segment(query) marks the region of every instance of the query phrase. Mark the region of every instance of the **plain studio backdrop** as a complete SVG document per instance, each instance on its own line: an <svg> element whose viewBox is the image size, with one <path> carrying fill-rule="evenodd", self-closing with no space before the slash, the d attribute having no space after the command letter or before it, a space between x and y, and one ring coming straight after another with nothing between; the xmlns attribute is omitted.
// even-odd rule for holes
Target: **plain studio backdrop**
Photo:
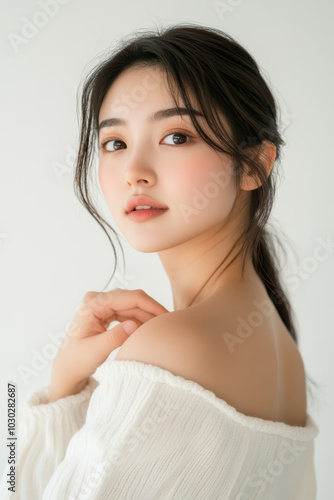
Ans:
<svg viewBox="0 0 334 500"><path fill-rule="evenodd" d="M288 261L283 264L283 271L288 293L296 314L300 348L307 373L321 385L308 409L321 429L314 446L319 500L332 499L332 485L334 400L333 279L334 258L333 195L334 178L332 149L333 139L333 28L334 4L328 0L281 0L165 1L51 0L2 2L1 6L1 154L0 270L1 282L1 390L1 472L7 459L7 382L14 381L17 386L17 405L22 404L29 393L38 387L49 383L52 363L60 342L85 293L90 290L102 291L110 278L114 263L113 252L105 234L76 198L72 188L74 156L78 143L78 125L76 111L76 92L87 72L107 50L132 32L188 22L221 29L235 38L255 57L281 107L281 127L286 144L282 151L282 173L270 222L278 231L288 252ZM125 270L118 245L119 269L109 288L142 289L170 310L174 308L169 282L156 254L141 253L131 248L117 229L127 258ZM100 192L102 212L113 222Z"/></svg>

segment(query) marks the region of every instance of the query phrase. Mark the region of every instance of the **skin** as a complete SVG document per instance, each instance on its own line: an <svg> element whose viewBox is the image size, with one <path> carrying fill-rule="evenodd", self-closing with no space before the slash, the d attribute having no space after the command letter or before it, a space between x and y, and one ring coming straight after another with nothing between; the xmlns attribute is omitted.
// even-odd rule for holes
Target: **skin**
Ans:
<svg viewBox="0 0 334 500"><path fill-rule="evenodd" d="M231 161L227 155L214 151L201 139L188 116L176 116L152 123L147 121L147 116L158 110L175 107L161 69L133 67L123 72L108 90L100 109L99 123L111 117L126 119L129 123L100 129L99 144L109 141L106 146L110 150L100 149L98 177L103 194L116 225L130 244L139 252L157 252L171 285L175 317L178 323L190 326L189 342L185 341L185 361L175 369L181 375L196 381L213 392L243 413L295 425L304 425L306 408L305 377L302 360L297 348L275 308L250 338L235 350L234 356L227 352L222 340L221 329L222 321L229 332L236 331L238 315L246 318L254 309L254 300L269 300L262 281L256 273L249 254L246 259L244 273L241 277L242 259L240 254L225 271L226 266L235 256L239 247L223 262L234 243L245 228L251 191L259 186L253 178L245 175L242 180L239 193L235 185ZM164 214L145 222L132 222L125 213L126 202L133 194L144 194L169 207ZM115 359L141 359L140 350L143 346L134 335L124 345ZM263 141L261 153L265 157L268 176L274 162L276 152L274 144ZM136 87L148 89L141 100L134 98ZM203 204L199 209L193 198L201 192ZM198 117L206 133L213 137L203 117ZM245 366L251 362L252 376L245 377ZM202 373L190 366L191 360L196 360L196 366L202 366ZM190 137L180 137L182 144L178 144L176 130ZM146 344L143 361L150 362ZM222 385L221 380L226 380L228 374L233 383ZM201 332L196 341L194 332ZM217 178L226 180L220 184Z"/></svg>
<svg viewBox="0 0 334 500"><path fill-rule="evenodd" d="M140 252L157 252L171 284L175 310L183 309L219 292L227 286L240 280L241 260L240 255L223 274L222 270L237 252L233 253L221 268L221 263L244 227L247 214L245 209L251 190L258 187L250 176L243 180L240 195L234 208L234 216L227 220L237 196L230 159L227 155L215 152L199 137L188 116L172 117L153 123L146 123L146 117L154 111L174 106L162 73L158 69L130 68L121 74L108 91L100 110L99 122L110 117L122 117L126 114L130 125L101 128L99 142L104 143L107 139L115 138L125 143L108 142L109 152L101 148L99 162L99 182L110 211L119 229L130 244ZM146 194L169 208L162 216L143 223L131 221L124 212L127 199L134 194ZM147 93L146 98L128 109L127 113L120 113L117 104L123 95L130 96L136 86L143 87L143 82L148 71L156 75L150 79L161 83ZM183 145L173 143L173 135L167 135L171 129L179 129L184 133L193 136L188 140L182 136ZM243 281L257 279L251 260L248 256ZM203 193L205 206L197 210L194 199L197 192ZM269 170L275 158L275 148L268 144ZM221 186L216 180L220 174L224 175ZM199 117L203 124L205 118Z"/></svg>

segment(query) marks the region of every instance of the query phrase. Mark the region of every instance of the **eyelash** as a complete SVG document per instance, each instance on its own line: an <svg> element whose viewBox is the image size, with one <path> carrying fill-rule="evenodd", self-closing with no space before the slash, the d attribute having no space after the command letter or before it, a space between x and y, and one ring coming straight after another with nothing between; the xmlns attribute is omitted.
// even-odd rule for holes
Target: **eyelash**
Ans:
<svg viewBox="0 0 334 500"><path fill-rule="evenodd" d="M163 137L165 138L170 135L177 134L187 137L188 139L192 139L194 137L189 134L179 129L175 129L170 131ZM113 153L119 150L120 149L116 149L115 151L109 151L105 149L106 144L112 141L116 141L125 142L113 137L107 139L102 143L100 143L99 148L99 149L103 149L106 153ZM190 141L189 140L185 142L187 143L177 145L176 143L174 146L181 146L186 144Z"/></svg>

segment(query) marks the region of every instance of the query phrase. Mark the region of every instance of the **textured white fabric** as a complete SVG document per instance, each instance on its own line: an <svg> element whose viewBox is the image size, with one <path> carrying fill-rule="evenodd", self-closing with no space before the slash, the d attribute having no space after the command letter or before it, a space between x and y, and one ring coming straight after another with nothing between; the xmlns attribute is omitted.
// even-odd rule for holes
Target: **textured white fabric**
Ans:
<svg viewBox="0 0 334 500"><path fill-rule="evenodd" d="M25 404L19 408L16 483L16 494L7 490L6 469L1 478L0 496L1 500L130 500L187 500L229 499L234 500L264 499L269 500L314 500L316 496L316 483L314 463L314 439L320 430L308 413L306 427L298 427L244 415L198 383L185 379L159 367L135 361L112 360L100 366L80 393L48 404L49 386L39 388L30 394Z"/></svg>

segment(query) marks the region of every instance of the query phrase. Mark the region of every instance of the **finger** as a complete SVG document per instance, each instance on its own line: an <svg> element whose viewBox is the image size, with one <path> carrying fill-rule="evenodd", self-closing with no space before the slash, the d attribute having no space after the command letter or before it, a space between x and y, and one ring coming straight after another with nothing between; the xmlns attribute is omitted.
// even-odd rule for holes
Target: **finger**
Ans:
<svg viewBox="0 0 334 500"><path fill-rule="evenodd" d="M102 292L88 297L88 307L93 307L94 313L99 319L104 320L112 314L125 309L133 309L137 308L155 315L166 313L168 310L140 289L136 290L129 290L115 289L108 292Z"/></svg>
<svg viewBox="0 0 334 500"><path fill-rule="evenodd" d="M148 321L156 316L152 314L137 308L138 309L125 310L115 314L104 321L95 318L92 311L90 316L81 317L77 314L73 320L67 334L67 336L71 338L82 339L90 336L94 336L102 333L107 330L111 322L115 321L122 322L129 320L134 320L137 324L141 325L147 321Z"/></svg>
<svg viewBox="0 0 334 500"><path fill-rule="evenodd" d="M94 337L90 337L84 340L85 344L85 348L86 352L89 352L90 359L89 361L94 363L95 369L102 364L113 351L119 347L129 338L129 334L124 331L123 325L124 323L117 325L111 329Z"/></svg>
<svg viewBox="0 0 334 500"><path fill-rule="evenodd" d="M105 320L100 320L101 324L106 325L106 329L109 324L113 321L124 321L127 319L134 319L142 323L143 323L156 316L153 314L138 308L132 309L126 309L119 311L114 311L112 315L108 316Z"/></svg>
<svg viewBox="0 0 334 500"><path fill-rule="evenodd" d="M166 308L147 295L143 290L128 290L116 289L109 292L87 292L70 328L70 336L77 336L81 338L103 332L113 320L117 321L116 316L121 315L122 319L136 319L142 323L155 316L169 312ZM136 311L126 318L122 311L132 311ZM152 315L143 315L143 311Z"/></svg>
<svg viewBox="0 0 334 500"><path fill-rule="evenodd" d="M117 321L121 322L130 319L143 323L155 317L155 315L151 313L144 311L140 309L136 308L137 309L129 309L120 311L116 311L113 316L109 322L113 321Z"/></svg>

